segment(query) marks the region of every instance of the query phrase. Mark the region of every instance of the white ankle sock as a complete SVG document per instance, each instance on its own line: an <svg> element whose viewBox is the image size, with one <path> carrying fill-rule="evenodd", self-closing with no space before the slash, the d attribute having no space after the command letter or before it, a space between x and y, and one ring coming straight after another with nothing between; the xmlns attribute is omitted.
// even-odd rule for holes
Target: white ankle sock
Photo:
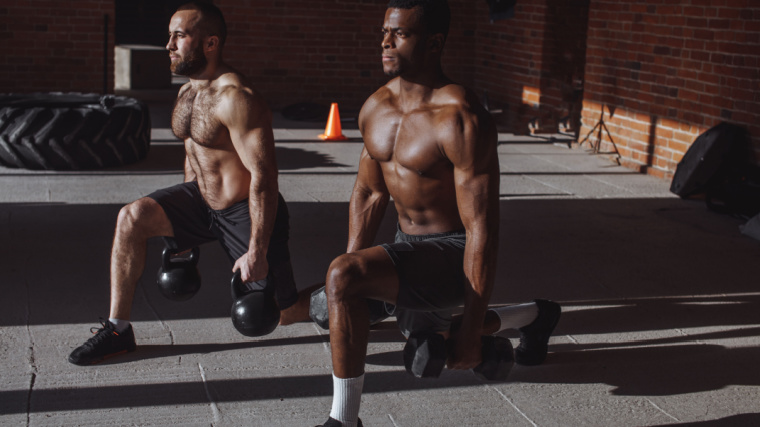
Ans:
<svg viewBox="0 0 760 427"><path fill-rule="evenodd" d="M506 329L518 329L528 325L536 319L538 315L538 308L534 301L530 303L508 306L489 309L494 312L499 316L501 323L498 330L502 331Z"/></svg>
<svg viewBox="0 0 760 427"><path fill-rule="evenodd" d="M330 414L331 417L341 422L346 427L357 427L358 417L364 378L364 374L355 378L342 379L337 377L333 374L333 384L334 390L332 408Z"/></svg>
<svg viewBox="0 0 760 427"><path fill-rule="evenodd" d="M123 320L114 318L110 318L107 320L113 324L116 332L119 333L123 332L128 328L130 324L130 320Z"/></svg>

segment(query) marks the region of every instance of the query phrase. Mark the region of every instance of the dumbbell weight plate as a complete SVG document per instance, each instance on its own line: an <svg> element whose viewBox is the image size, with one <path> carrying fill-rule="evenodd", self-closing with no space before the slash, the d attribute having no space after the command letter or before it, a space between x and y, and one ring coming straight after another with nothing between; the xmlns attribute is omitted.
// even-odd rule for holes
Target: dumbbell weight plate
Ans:
<svg viewBox="0 0 760 427"><path fill-rule="evenodd" d="M323 329L329 330L329 317L325 287L323 286L312 293L310 299L309 314L312 320ZM370 325L374 325L381 322L391 316L395 309L395 305L372 299L367 299L370 315Z"/></svg>
<svg viewBox="0 0 760 427"><path fill-rule="evenodd" d="M446 341L444 337L438 333L428 332L422 333L412 333L407 340L403 352L404 363L406 371L417 378L437 378L441 373L446 363Z"/></svg>
<svg viewBox="0 0 760 427"><path fill-rule="evenodd" d="M498 336L481 336L482 348L482 363L472 369L473 373L480 379L486 381L506 381L514 364L514 352L513 347L509 339Z"/></svg>

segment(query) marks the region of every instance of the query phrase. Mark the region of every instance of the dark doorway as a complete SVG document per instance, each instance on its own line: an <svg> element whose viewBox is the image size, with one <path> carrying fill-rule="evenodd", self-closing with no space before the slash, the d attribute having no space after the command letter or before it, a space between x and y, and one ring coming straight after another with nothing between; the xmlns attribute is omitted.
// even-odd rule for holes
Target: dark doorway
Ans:
<svg viewBox="0 0 760 427"><path fill-rule="evenodd" d="M116 45L137 44L157 46L164 46L168 40L168 27L169 21L175 10L181 5L188 2L188 0L115 0L115 41Z"/></svg>

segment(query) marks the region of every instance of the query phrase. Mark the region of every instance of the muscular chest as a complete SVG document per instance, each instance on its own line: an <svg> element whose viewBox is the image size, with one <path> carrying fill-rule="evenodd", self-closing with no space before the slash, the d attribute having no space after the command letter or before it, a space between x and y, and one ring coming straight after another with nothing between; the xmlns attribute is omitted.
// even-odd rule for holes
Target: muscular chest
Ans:
<svg viewBox="0 0 760 427"><path fill-rule="evenodd" d="M202 145L209 146L213 145L215 141L218 137L222 127L216 116L215 111L217 104L215 95L212 90L197 91L191 88L179 95L172 114L172 129L174 134L179 138L183 140L190 138L197 143Z"/></svg>
<svg viewBox="0 0 760 427"><path fill-rule="evenodd" d="M410 113L406 114L390 113L370 125L365 133L365 145L369 154L387 168L408 170L419 175L429 175L443 165L450 165L443 152L440 145L441 131L436 127L435 120L427 113Z"/></svg>

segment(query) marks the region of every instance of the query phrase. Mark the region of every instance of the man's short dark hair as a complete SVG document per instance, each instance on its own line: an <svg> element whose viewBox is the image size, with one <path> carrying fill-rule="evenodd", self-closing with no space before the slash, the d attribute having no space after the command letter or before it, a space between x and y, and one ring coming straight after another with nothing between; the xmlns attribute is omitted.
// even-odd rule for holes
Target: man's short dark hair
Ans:
<svg viewBox="0 0 760 427"><path fill-rule="evenodd" d="M205 36L218 36L220 41L220 45L223 46L226 40L227 32L226 22L220 9L216 6L207 1L192 1L179 7L176 11L193 10L198 11L201 16L199 23L201 32Z"/></svg>
<svg viewBox="0 0 760 427"><path fill-rule="evenodd" d="M390 0L387 7L389 8L408 9L412 9L418 6L421 8L421 20L425 25L427 30L432 34L442 33L445 40L448 35L451 18L449 6L447 0Z"/></svg>

